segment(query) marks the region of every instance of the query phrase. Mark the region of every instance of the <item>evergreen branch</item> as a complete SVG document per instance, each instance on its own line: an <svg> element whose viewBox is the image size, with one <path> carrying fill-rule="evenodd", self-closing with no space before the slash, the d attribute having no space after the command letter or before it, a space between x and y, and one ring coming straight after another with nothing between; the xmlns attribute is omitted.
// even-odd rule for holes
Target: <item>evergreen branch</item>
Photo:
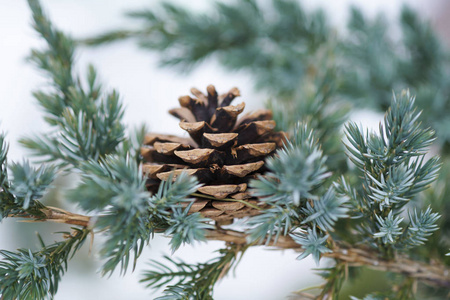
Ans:
<svg viewBox="0 0 450 300"><path fill-rule="evenodd" d="M448 51L439 40L429 21L422 20L420 14L405 6L402 10L400 19L397 23L402 31L398 39L393 37L391 29L393 24L388 25L386 18L381 15L372 20L363 15L361 10L353 8L348 26L349 35L341 41L343 52L340 56L345 61L344 66L353 66L349 68L342 68L343 91L355 104L374 107L383 111L387 109L390 104L389 97L392 91L407 86L413 88L418 100L417 104L423 112L423 118L427 126L432 126L437 132L440 142L445 145L444 151L447 152L446 148L449 140L448 126L449 122L448 114L443 112L448 112L450 100L448 86L449 62ZM428 105L431 101L435 105Z"/></svg>
<svg viewBox="0 0 450 300"><path fill-rule="evenodd" d="M38 67L46 72L50 75L55 86L63 95L53 98L51 103L43 100L43 108L48 110L49 113L53 112L53 116L57 116L63 112L64 108L68 103L69 88L74 85L74 80L72 76L72 71L74 51L75 46L73 40L60 31L55 29L43 11L41 6L38 0L28 0L28 4L32 12L33 21L33 26L35 30L47 43L48 49L41 51L33 50L31 59ZM38 101L40 96L45 95L39 92Z"/></svg>
<svg viewBox="0 0 450 300"><path fill-rule="evenodd" d="M53 298L57 291L59 282L62 276L67 269L67 262L82 246L89 232L87 229L74 229L72 234L67 232L63 233L66 240L45 246L41 238L42 249L36 252L26 249L20 249L16 252L1 250L0 254L3 258L0 262L0 288L2 299L42 300L48 298Z"/></svg>
<svg viewBox="0 0 450 300"><path fill-rule="evenodd" d="M147 283L148 287L160 288L174 282L176 283L170 286L163 292L167 295L157 299L212 299L213 288L217 281L224 277L230 269L238 263L240 253L241 257L247 248L239 246L231 246L227 248L219 250L220 256L205 263L193 264L188 264L180 260L175 260L167 256L163 257L167 262L174 265L173 269L158 261L154 260L151 261L152 271L146 271L141 282Z"/></svg>
<svg viewBox="0 0 450 300"><path fill-rule="evenodd" d="M321 256L332 258L355 267L365 266L372 269L401 274L421 281L431 286L446 288L450 287L450 270L444 265L437 262L424 262L407 257L403 255L398 255L393 259L387 259L380 257L380 253L376 250L361 246L357 247L351 247L340 245L335 241L332 252L324 253ZM238 245L247 245L248 234L242 232L230 230L219 229L212 231L207 231L207 239L224 241ZM290 236L280 236L277 242L270 246L281 249L292 249L296 251L303 251L300 244L296 243Z"/></svg>
<svg viewBox="0 0 450 300"><path fill-rule="evenodd" d="M260 177L259 180L251 181L250 185L254 190L254 196L261 197L261 200L269 204L279 203L285 205L291 205L298 206L305 202L305 198L318 198L311 192L324 183L325 179L331 175L327 170L325 165L326 157L323 156L313 136L313 131L310 130L307 125L298 124L297 128L293 135L292 142L288 141L286 145L276 153L276 157L267 159L266 164L270 171L266 174L265 178Z"/></svg>
<svg viewBox="0 0 450 300"><path fill-rule="evenodd" d="M197 214L187 215L190 206L182 212L180 208L181 202L190 202L189 196L199 187L197 180L184 173L180 175L172 182L172 178L160 185L157 194L150 196L145 187L145 180L139 167L135 160L128 156L109 156L98 161L91 160L81 164L80 168L84 171L81 183L77 188L69 193L69 199L80 204L84 210L101 212L95 223L95 227L106 231L107 239L100 254L107 259L103 267L103 274L112 273L119 264L122 272L126 272L131 256L134 255L133 268L144 247L157 230L164 230L172 236L172 249L176 250L182 243L191 243L204 240L204 230L212 226L204 222L210 221Z"/></svg>
<svg viewBox="0 0 450 300"><path fill-rule="evenodd" d="M300 214L308 199L318 199L317 190L332 173L327 172L325 163L326 159L323 155L313 135L313 131L309 129L307 125L298 124L290 141L287 141L283 149L278 150L275 157L267 159L266 165L270 171L263 176L259 176L259 180L252 180L249 185L253 190L253 195L272 207L262 211L260 215L252 217L247 223L251 227L248 241L261 243L265 241L266 245L274 238L275 243L281 234L286 235L300 225ZM340 217L332 215L336 219Z"/></svg>
<svg viewBox="0 0 450 300"><path fill-rule="evenodd" d="M153 195L150 204L152 213L155 215L159 214L164 215L168 214L167 210L173 207L177 207L182 202L189 202L193 200L189 198L200 186L196 178L195 177L191 177L186 173L182 173L173 180L173 177L169 177L168 181L163 181L159 187L157 194Z"/></svg>
<svg viewBox="0 0 450 300"><path fill-rule="evenodd" d="M14 178L9 178L8 174L7 155L8 149L3 133L0 137L0 221L6 217L21 215L36 219L40 219L45 217L45 206L39 202L54 179L55 175L55 168L50 166L42 166L38 168L32 168L28 162L21 164L13 164L9 166Z"/></svg>
<svg viewBox="0 0 450 300"><path fill-rule="evenodd" d="M108 238L100 252L107 260L103 267L103 274L110 273L120 264L122 273L126 271L132 251L134 251L134 264L142 251L144 244L148 242L153 231L153 227L149 222L149 214L148 207L150 194L145 190L145 183L137 164L129 157L109 156L99 162L92 160L82 164L81 167L85 173L82 176L82 182L77 188L69 193L69 199L80 204L82 208L89 211L100 210L102 214L95 223L95 227L103 230L107 229Z"/></svg>
<svg viewBox="0 0 450 300"><path fill-rule="evenodd" d="M348 263L352 266L366 266L373 269L403 274L410 277L415 278L433 286L447 287L450 286L450 271L441 265L433 264L427 264L400 256L393 260L387 260L380 258L376 252L362 248L358 248L334 247L332 253L324 253L323 256L337 259L340 261ZM244 246L248 245L248 237L245 233L237 231L220 229L212 230L207 229L205 235L208 240L217 240ZM298 251L302 251L301 246L288 236L280 236L276 243L272 241L270 244L274 247L284 249L292 249ZM59 223L66 217L62 217L59 208L54 215L58 217ZM78 220L87 225L90 222L81 217ZM160 229L155 229L155 232L164 232ZM63 223L71 224L68 221ZM53 219L50 216L49 220Z"/></svg>
<svg viewBox="0 0 450 300"><path fill-rule="evenodd" d="M338 195L343 198L347 198L350 209L353 218L361 217L361 213L364 209L364 199L358 195L358 191L354 188L346 181L345 177L342 176L338 181L333 183L335 189L337 194Z"/></svg>
<svg viewBox="0 0 450 300"><path fill-rule="evenodd" d="M167 228L165 233L171 236L170 242L173 253L183 244L192 244L197 241L198 242L205 241L205 230L214 228L212 224L208 224L211 220L203 217L200 213L189 214L189 210L194 202L190 197L200 186L196 178L188 176L187 173L182 173L173 181L171 176L167 181L161 183L157 194L152 196L150 203L150 208L151 214L150 219L156 219L163 228ZM183 210L180 206L183 203L190 202ZM173 211L168 217L168 211Z"/></svg>
<svg viewBox="0 0 450 300"><path fill-rule="evenodd" d="M337 88L335 79L337 71L333 64L329 62L329 51L318 55L320 64L314 68L314 71L310 72L307 77L302 78L297 87L299 91L294 94L291 98L281 101L279 96L275 95L275 100L271 100L268 104L268 108L273 112L273 118L276 122L276 128L281 131L285 131L291 136L295 135L296 126L300 120L310 128L314 128L314 134L321 145L321 148L327 157L327 166L331 171L344 172L347 167L346 158L342 150L342 145L341 141L342 137L341 128L347 117L350 107L345 103L336 100Z"/></svg>
<svg viewBox="0 0 450 300"><path fill-rule="evenodd" d="M401 97L409 98L409 101L405 101L401 99L398 100L394 93L391 105L386 114L384 120L384 126L380 126L380 134L384 133L387 140L384 144L387 148L388 156L385 158L390 162L399 164L404 160L412 156L416 156L424 153L423 150L431 145L431 143L435 140L434 131L428 128L424 129L421 128L421 124L417 121L421 113L416 113L416 110L414 106L415 100L408 91L402 93Z"/></svg>
<svg viewBox="0 0 450 300"><path fill-rule="evenodd" d="M411 188L413 184L414 180L414 174L412 169L407 169L407 167L401 164L398 168L390 167L388 172L389 176L387 180L385 179L384 174L380 174L380 181L379 181L369 174L367 176L371 179L375 186L371 186L369 187L373 194L368 197L373 200L375 203L379 203L380 210L383 210L384 207L390 207L391 205L409 201L406 197L407 193Z"/></svg>
<svg viewBox="0 0 450 300"><path fill-rule="evenodd" d="M391 91L411 87L418 96L418 104L424 115L424 123L435 128L446 153L450 138L449 124L450 94L449 84L450 64L448 52L429 22L422 20L420 14L407 7L403 7L400 19L396 22L390 22L381 14L370 20L360 9L352 7L346 33L331 30L323 11L307 11L295 0L273 0L270 5L261 5L255 1L240 1L230 4L218 4L207 13L197 13L166 3L156 8L137 11L129 14L132 19L143 22L139 30L120 29L89 40L90 44L98 44L134 37L143 48L161 53L163 64L178 66L183 69L190 69L204 59L213 56L229 69L250 71L258 88L264 88L273 95L291 100L297 104L305 103L305 86L299 83L308 82L311 77L327 78L321 71L331 67L336 70L331 81L327 80L325 87L336 86L336 97L352 101L356 105L374 107L382 111L389 107ZM287 120L298 114L299 110L293 109L283 116ZM401 35L393 35L391 29L400 26Z"/></svg>
<svg viewBox="0 0 450 300"><path fill-rule="evenodd" d="M87 211L94 211L99 216L90 218L43 205L38 201L55 176L56 167L31 168L28 163L10 166L13 177L8 178L4 137L0 134L0 216L24 217L34 221L52 221L83 226L65 241L46 246L39 253L22 249L15 253L1 250L0 273L1 297L32 299L53 297L70 255L75 253L93 226L105 231L107 240L100 254L107 259L103 273L112 273L119 264L125 273L132 257L134 263L155 232L163 232L172 236L171 245L174 252L181 244L210 239L221 239L233 244L217 259L197 266L169 259L176 269L155 262L158 271L150 271L147 279L153 287L176 283L167 287L163 299L211 298L214 283L237 261L239 252L256 242L304 251L299 258L312 254L317 263L321 256L335 258L338 266L326 274L327 281L319 298L337 297L346 265L367 266L405 275L405 283L395 295L399 299L411 297L411 286L416 279L438 287L450 288L449 270L445 266L413 260L398 253L424 242L437 228L438 214L428 210L411 213L409 225L402 224L406 204L436 180L440 166L438 158L424 159L427 149L435 139L433 131L422 126L415 108L415 99L406 92L394 98L377 133L367 133L353 123L347 126L347 153L356 166L359 179L351 178L351 185L344 180L329 187L331 171L347 171L341 160L329 168L325 156L331 154L339 158L336 137L345 111L332 112L334 97L363 98L366 92L387 105L386 91L405 83L416 85L419 94L437 94L439 110L445 111L449 97L448 59L431 31L410 11L404 10L402 14L404 41L398 43L388 35L386 23L381 17L371 24L358 10L353 10L350 28L352 41L335 42L321 12L309 15L294 0L273 0L270 14L254 0L249 0L235 4L217 4L215 13L195 14L171 4L162 4L160 15L151 11L134 13L133 17L145 20L148 24L144 30L119 32L102 38L103 41L138 35L146 48L165 51L165 63L189 67L215 53L228 66L235 69L244 68L258 72L257 81L286 102L275 114L292 139L267 162L268 173L251 183L255 195L265 205L260 214L250 219L245 233L216 229L200 213L188 214L193 200L189 198L199 187L196 179L183 174L162 183L156 195L149 195L140 169L139 144L125 139L122 106L116 93L105 94L98 83L96 71L91 66L84 83L73 73L74 41L52 26L36 0L29 0L36 31L47 41L44 50L32 52L31 60L51 78L52 92L35 92L35 97L47 113L46 120L56 131L46 136L22 140L38 155L63 167L71 165L84 173L77 191L72 191L71 198ZM373 250L346 243L353 238L336 239L346 229ZM435 120L442 121L440 134L448 145L450 137L443 134L449 121L448 117L440 115ZM316 139L306 125L289 131L300 116L309 127L317 127ZM359 219L335 222L349 213L348 204ZM360 59L368 70L346 68ZM417 70L409 59L420 61ZM205 34L212 34L210 39L197 38ZM312 86L305 94L298 90ZM434 110L424 107L424 115ZM329 59L335 55L349 56ZM286 120L281 116L288 111Z"/></svg>
<svg viewBox="0 0 450 300"><path fill-rule="evenodd" d="M184 70L189 69L214 54L228 69L247 69L258 75L256 80L259 87L265 87L280 94L292 94L296 89L300 76L307 73L312 53L329 40L331 35L324 13L320 10L308 12L295 0L273 0L267 8L253 0L242 1L228 4L218 2L212 13L195 13L166 2L156 9L137 11L129 14L130 18L143 21L143 29L135 31L121 30L108 33L96 38L87 39L90 44L98 44L131 37L137 38L140 45L149 50L165 52L161 60L162 65L176 66Z"/></svg>
<svg viewBox="0 0 450 300"><path fill-rule="evenodd" d="M135 38L140 36L141 35L147 35L148 33L144 31L140 30L115 30L117 31L112 31L102 34L98 36L84 39L79 41L80 45L81 44L92 46L108 43L120 41L126 39Z"/></svg>
<svg viewBox="0 0 450 300"><path fill-rule="evenodd" d="M39 156L46 161L57 161L60 167L70 165L78 167L80 162L92 159L97 160L116 151L118 146L124 139L124 127L122 120L124 112L117 93L113 92L100 99L103 93L100 86L97 82L97 75L95 69L90 65L87 76L87 88L84 88L81 82L72 72L75 47L74 41L63 33L55 29L43 12L38 0L28 0L32 12L35 30L44 38L48 46L44 51L33 50L31 60L35 62L39 68L48 73L52 77L53 92L36 92L34 96L47 113L46 121L58 130L46 136L22 139L20 143L33 150L35 155Z"/></svg>
<svg viewBox="0 0 450 300"><path fill-rule="evenodd" d="M355 203L356 207L366 218L361 219L360 234L365 237L372 236L377 240L378 244L391 246L386 249L391 249L399 242L404 231L401 225L402 219L400 215L407 203L421 191L428 187L428 185L437 179L437 175L440 165L437 158L432 158L424 164L425 148L429 146L434 139L434 132L429 129L423 129L418 119L421 113L416 113L414 106L415 99L407 92L403 92L399 98L394 95L392 104L385 116L384 121L380 126L379 133L370 135L354 124L348 125L346 134L349 141L347 145L348 155L358 168L360 173L364 178L362 191L360 196L361 200Z"/></svg>

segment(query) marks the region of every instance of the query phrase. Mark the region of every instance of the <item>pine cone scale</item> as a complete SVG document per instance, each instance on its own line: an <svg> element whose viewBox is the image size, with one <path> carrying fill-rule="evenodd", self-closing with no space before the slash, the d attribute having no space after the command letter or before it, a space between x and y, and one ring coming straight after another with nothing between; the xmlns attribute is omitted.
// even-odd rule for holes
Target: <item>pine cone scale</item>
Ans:
<svg viewBox="0 0 450 300"><path fill-rule="evenodd" d="M239 135L238 133L219 133L213 134L209 133L205 133L203 134L204 140L202 141L204 141L203 145L204 145L218 149L229 148Z"/></svg>
<svg viewBox="0 0 450 300"><path fill-rule="evenodd" d="M245 107L245 103L244 102L236 106L232 106L232 105L224 107L217 108L215 113L212 117L210 123L213 128L217 128L218 132L228 132L232 130L236 123L237 116L242 113Z"/></svg>
<svg viewBox="0 0 450 300"><path fill-rule="evenodd" d="M264 165L264 161L259 161L257 162L244 164L232 165L225 165L221 168L225 173L233 175L237 177L244 177L251 173L252 173L258 170Z"/></svg>

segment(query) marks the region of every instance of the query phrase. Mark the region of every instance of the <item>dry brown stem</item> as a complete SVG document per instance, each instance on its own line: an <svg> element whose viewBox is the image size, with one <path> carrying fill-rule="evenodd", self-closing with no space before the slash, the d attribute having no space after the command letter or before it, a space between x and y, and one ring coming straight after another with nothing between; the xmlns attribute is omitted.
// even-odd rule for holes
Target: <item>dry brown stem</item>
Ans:
<svg viewBox="0 0 450 300"><path fill-rule="evenodd" d="M50 206L46 206L40 210L45 216L44 218L38 218L35 216L28 214L12 214L7 217L16 217L21 218L28 219L29 222L44 222L46 221L51 222L62 223L66 224L79 226L84 227L89 227L90 225L91 217L83 215L72 213L62 209Z"/></svg>
<svg viewBox="0 0 450 300"><path fill-rule="evenodd" d="M450 288L450 270L441 264L435 263L426 263L412 260L407 257L399 255L393 260L387 260L379 258L377 253L372 250L361 248L352 248L335 246L332 253L326 253L322 256L335 259L346 263L350 266L365 266L372 269L397 273L419 280L430 285L435 286ZM72 213L55 207L47 207L41 210L45 214L45 218L37 219L33 216L29 215L13 215L10 217L19 217L31 219L34 221L47 221L80 226L85 227L92 226L91 221L91 217ZM243 232L232 230L218 228L214 230L208 230L206 236L210 240L216 240L239 245L247 245L247 235ZM280 249L292 249L296 251L301 251L301 246L296 243L288 236L279 236L277 243L270 242L269 246Z"/></svg>
<svg viewBox="0 0 450 300"><path fill-rule="evenodd" d="M364 266L376 270L387 271L404 275L408 277L417 279L432 286L436 286L450 288L450 270L441 264L435 263L426 263L412 260L407 257L399 255L393 260L387 260L379 258L377 253L368 249L358 248L354 248L334 247L333 252L323 254L323 256L335 259L346 263L350 266ZM246 244L246 234L238 231L218 229L208 231L207 238L213 240L220 240L237 244ZM301 246L296 243L288 236L280 236L278 240L274 245L271 241L270 245L276 248L285 249L292 249L297 251L301 251Z"/></svg>

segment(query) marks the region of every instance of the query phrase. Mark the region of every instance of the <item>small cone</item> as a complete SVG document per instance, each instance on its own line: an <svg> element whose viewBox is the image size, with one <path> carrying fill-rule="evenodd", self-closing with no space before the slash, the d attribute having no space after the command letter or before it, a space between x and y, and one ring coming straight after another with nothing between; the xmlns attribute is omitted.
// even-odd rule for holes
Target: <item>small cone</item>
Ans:
<svg viewBox="0 0 450 300"><path fill-rule="evenodd" d="M229 224L233 219L258 214L259 210L254 207L262 204L247 190L247 182L265 171L264 164L265 158L273 154L277 148L282 146L286 137L283 132L275 132L275 123L272 119L271 110L263 109L248 113L239 118L245 107L245 103L234 105L230 103L241 94L237 88L233 88L227 93L219 96L214 86L208 85L206 95L194 87L190 92L196 97L184 96L179 98L180 107L172 109L168 112L180 120L180 128L187 132L190 138L183 138L171 135L155 134L148 134L141 152L146 162L143 167L143 172L148 177L147 186L149 190L155 192L162 180L174 179L185 171L191 176L196 176L202 185L197 191L196 199L189 212L200 212L203 216L214 219L221 224Z"/></svg>

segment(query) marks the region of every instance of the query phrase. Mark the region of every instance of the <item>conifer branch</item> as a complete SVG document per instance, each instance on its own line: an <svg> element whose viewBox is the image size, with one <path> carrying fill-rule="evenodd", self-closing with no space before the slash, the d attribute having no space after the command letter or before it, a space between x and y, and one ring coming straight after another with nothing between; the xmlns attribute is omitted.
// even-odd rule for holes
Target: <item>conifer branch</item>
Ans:
<svg viewBox="0 0 450 300"><path fill-rule="evenodd" d="M365 266L375 270L387 271L400 274L420 280L430 285L445 288L450 286L450 269L441 264L433 263L426 263L419 261L400 255L391 260L387 260L380 257L378 252L372 249L343 246L335 245L331 252L322 254L323 257L333 258L339 261L350 264L348 266ZM245 233L237 231L220 229L207 232L207 238L213 240L218 240L239 245L246 245L248 236ZM270 246L281 249L291 249L302 252L301 246L294 241L290 236L280 236L277 241Z"/></svg>
<svg viewBox="0 0 450 300"><path fill-rule="evenodd" d="M386 260L378 257L378 253L372 250L361 248L350 248L344 247L334 247L332 252L322 254L323 257L333 258L353 266L365 266L375 270L387 271L402 274L422 281L433 286L450 287L450 269L438 264L426 264L422 262L413 260L403 256L399 256L392 260ZM46 218L36 221L50 221L87 227L90 225L90 217L70 213L57 208L47 207L47 211ZM206 229L205 237L209 240L223 241L227 243L244 246L248 245L248 236L244 233L239 231L220 229ZM301 252L301 246L288 236L280 236L276 242L270 242L270 247L282 249L290 249ZM14 215L14 217L28 218L33 216L18 215ZM163 229L155 229L155 232L163 232Z"/></svg>
<svg viewBox="0 0 450 300"><path fill-rule="evenodd" d="M438 238L431 236L441 226L445 236L446 206L421 193L436 181L441 165L437 156L425 160L427 150L435 139L434 131L422 125L415 100L407 91L395 96L387 109L385 90L401 83L417 84L417 90L429 88L436 69L441 77L449 70L435 61L445 56L433 34L412 12L405 9L402 14L405 51L412 57L398 58L397 42L388 37L383 19L368 22L358 10L353 10L349 30L356 35L352 41L335 41L321 11L310 14L293 0L272 0L272 14L267 14L258 2L249 0L233 4L217 4L218 15L198 15L169 4L161 5L161 15L150 11L134 13L133 17L146 20L148 27L137 31L120 31L101 37L98 42L136 36L150 49L165 50L165 63L189 67L214 53L229 67L249 69L258 73L257 81L283 100L271 104L278 126L289 133L290 138L280 150L281 139L274 140L265 150L276 154L265 160L264 174L250 181L251 190L236 185L243 200L229 198L219 199L197 193L202 188L196 178L184 172L165 172L164 180L142 173L140 148L144 139L145 129L126 139L122 105L117 92L105 93L98 82L96 70L90 66L84 82L73 72L75 44L73 39L54 28L36 0L28 0L33 15L34 27L47 43L43 50L33 50L31 60L49 76L52 90L35 92L35 97L46 113L46 120L54 130L50 134L23 140L23 144L44 160L54 164L32 167L28 162L7 164L7 146L4 135L0 134L0 218L17 217L32 222L57 222L81 227L64 234L64 240L47 246L41 241L41 250L0 251L0 297L8 299L44 299L53 297L69 260L81 246L90 232L99 229L107 238L99 254L106 259L102 274L112 274L120 265L120 272L125 274L130 263L135 266L138 258L156 232L169 236L172 252L182 245L211 240L225 241L227 248L220 250L221 256L207 263L191 264L166 258L175 268L155 261L156 270L148 271L144 280L154 287L175 283L166 287L164 299L212 298L213 285L238 261L239 254L249 247L261 244L300 252L299 260L311 254L317 263L321 257L334 258L336 265L321 272L325 282L317 299L337 298L349 266L365 267L403 275L404 282L394 296L404 299L412 296L415 280L444 290L450 287L449 270L442 261L438 263L414 249L431 239L436 246ZM340 142L339 127L346 115L346 109L336 109L335 99L344 95L356 99L368 91L387 112L378 132L368 132L352 122L346 126L347 155L356 167L348 170ZM60 170L81 172L79 185L69 193L69 199L94 216L72 213L40 202ZM198 99L182 98L183 109L171 112L195 120L204 114L213 121L225 114L235 120L233 106L218 108L224 114L211 116L221 99L210 85L207 96L193 88L193 93ZM205 206L208 201L190 198L193 196L213 200L212 207L224 207L224 200L232 203L250 217L239 232L223 228L219 218L215 224L199 212L190 211L196 204ZM368 86L352 77L354 69L345 67L359 58L370 73ZM152 144L147 153L192 147L178 141L170 145ZM382 66L369 51L372 46L385 55ZM214 37L199 44L192 44L192 37L210 34ZM227 105L239 93L234 88L219 104ZM429 207L411 210L407 204L412 201ZM232 158L216 144L210 151L224 153L224 160ZM239 130L256 125L250 116ZM447 86L449 81L442 80L431 88ZM177 162L189 156L186 152L181 156L171 158ZM339 61L344 70L330 56L343 55ZM262 120L272 115L267 110L261 113ZM272 121L261 121L269 128L276 125ZM438 132L446 144L450 138ZM167 170L174 166L171 162L161 168ZM216 213L223 213L218 209L206 207ZM433 110L424 107L425 116ZM239 134L236 143L244 143ZM221 137L207 140L217 143ZM409 59L423 63L416 66ZM229 31L221 30L230 23ZM215 163L213 155L206 157ZM442 88L442 95L450 94ZM258 157L260 168L264 162Z"/></svg>
<svg viewBox="0 0 450 300"><path fill-rule="evenodd" d="M230 70L245 70L251 74L258 88L266 89L272 95L292 101L294 105L289 105L293 110L283 116L286 121L293 117L303 115L309 104L308 88L312 78L319 77L319 83L322 79L326 90L336 89L332 101L336 104L338 98L344 98L359 106L375 108L383 112L389 107L391 91L410 87L419 100L417 104L423 112L425 125L435 128L444 152L449 154L450 136L449 132L450 116L442 110L448 110L450 103L449 75L450 71L449 51L433 29L429 21L423 20L420 13L407 6L403 6L399 20L390 23L381 13L370 19L357 6L351 9L346 32L335 32L323 11L306 9L298 0L273 0L263 6L256 0L216 4L206 13L192 11L166 2L154 8L135 11L127 14L131 20L142 24L138 30L121 29L90 38L85 41L92 46L130 38L134 39L143 49L160 53L162 65L174 65L183 70L190 69L206 58L213 57ZM400 34L392 34L393 28L399 28ZM327 118L318 118L318 123L327 122ZM318 115L331 112L323 109ZM333 127L323 126L323 129L333 130ZM316 98L315 106L321 99Z"/></svg>

